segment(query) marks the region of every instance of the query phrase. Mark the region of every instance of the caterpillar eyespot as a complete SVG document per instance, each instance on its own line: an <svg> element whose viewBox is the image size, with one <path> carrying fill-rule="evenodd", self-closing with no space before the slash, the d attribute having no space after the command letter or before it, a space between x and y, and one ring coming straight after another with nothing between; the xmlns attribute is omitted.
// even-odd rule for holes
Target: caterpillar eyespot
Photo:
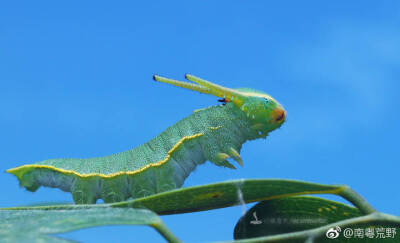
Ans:
<svg viewBox="0 0 400 243"><path fill-rule="evenodd" d="M154 75L154 80L219 97L225 105L213 106L196 110L192 114L176 123L148 142L130 150L112 155L103 157L84 159L51 159L10 169L6 171L15 175L23 187L30 191L35 191L41 186L58 188L67 192L71 192L74 202L78 204L84 204L95 203L100 198L107 203L116 202L132 198L137 198L181 187L184 181L197 166L209 161L215 165L235 169L234 165L226 159L231 158L243 167L243 163L240 153L242 144L249 140L264 138L272 131L280 127L285 121L286 113L281 105L271 97L263 92L249 89L237 89L227 88L188 74L184 76L191 82L178 81Z"/></svg>

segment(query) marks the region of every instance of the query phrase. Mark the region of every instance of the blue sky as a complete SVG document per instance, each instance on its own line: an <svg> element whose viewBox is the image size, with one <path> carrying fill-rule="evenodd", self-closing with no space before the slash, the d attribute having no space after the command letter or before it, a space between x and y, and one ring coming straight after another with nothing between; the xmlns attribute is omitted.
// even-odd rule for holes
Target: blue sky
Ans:
<svg viewBox="0 0 400 243"><path fill-rule="evenodd" d="M400 215L400 197L397 191L399 166L399 103L398 98L400 70L400 3L396 1L149 1L142 2L59 1L2 3L0 9L0 123L1 171L20 165L50 158L102 156L126 150L145 142L196 109L216 104L216 98L153 82L151 77L154 73L182 80L185 73L190 73L229 87L246 87L264 90L283 104L287 111L287 121L281 129L272 133L267 140L248 142L243 146L242 155L245 166L235 171L216 167L208 163L198 168L187 180L184 186L204 184L236 178L288 178L330 184L347 184L366 198L374 207L383 212ZM241 206L213 211L161 217L177 236L186 242L200 242L232 239L233 229L242 212ZM67 238L87 242L144 242L163 242L162 238L149 227L115 226L82 230L62 235ZM70 194L54 189L42 188L33 194L19 188L16 178L3 172L0 177L1 190L0 207L55 201L72 201Z"/></svg>

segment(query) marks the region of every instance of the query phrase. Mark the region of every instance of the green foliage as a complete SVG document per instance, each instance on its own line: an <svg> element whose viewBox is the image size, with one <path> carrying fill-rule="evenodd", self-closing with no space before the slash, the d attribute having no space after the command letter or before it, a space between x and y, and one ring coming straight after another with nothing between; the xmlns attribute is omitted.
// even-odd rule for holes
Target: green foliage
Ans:
<svg viewBox="0 0 400 243"><path fill-rule="evenodd" d="M161 231L165 230L161 220L156 214L148 210L142 209L124 209L105 207L91 207L83 208L84 207L70 210L56 210L48 211L36 209L28 210L0 210L0 236L1 242L71 242L66 240L50 236L48 234L62 233L90 227L109 225L147 225L152 226Z"/></svg>
<svg viewBox="0 0 400 243"><path fill-rule="evenodd" d="M326 193L331 193L341 189L341 186L330 186L313 183L307 183L298 181L288 180L256 179L251 179L247 180L235 180L207 185L184 188L174 190L135 200L110 204L115 207L144 207L162 215L201 211L227 207L236 205L244 202L248 203L275 198L286 197L293 195L315 194Z"/></svg>
<svg viewBox="0 0 400 243"><path fill-rule="evenodd" d="M155 228L168 242L180 242L164 225L157 215L163 215L201 211L232 206L237 204L261 201L246 213L239 221L235 229L235 238L241 240L233 241L246 243L257 242L323 242L327 240L325 234L331 228L336 226L345 227L383 226L400 227L400 218L376 212L361 196L346 186L339 186L325 185L289 180L276 180L260 179L256 180L237 180L187 188L182 188L137 199L109 204L63 205L32 206L8 208L0 210L0 238L6 242L24 241L33 242L68 242L68 241L47 235L96 226L119 224L148 225ZM332 201L314 197L298 196L309 194L332 194L340 196L352 203L355 207ZM261 223L254 226L249 223L254 220L254 211ZM279 225L271 221L273 217L282 219ZM307 219L302 223L292 223L296 220Z"/></svg>

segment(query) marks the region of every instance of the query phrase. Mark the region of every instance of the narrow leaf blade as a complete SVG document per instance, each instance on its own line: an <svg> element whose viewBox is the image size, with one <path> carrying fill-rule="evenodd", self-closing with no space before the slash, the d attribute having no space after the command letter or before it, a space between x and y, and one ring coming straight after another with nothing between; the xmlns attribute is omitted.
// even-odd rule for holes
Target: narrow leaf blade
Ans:
<svg viewBox="0 0 400 243"><path fill-rule="evenodd" d="M39 210L0 210L0 238L2 242L71 242L64 239L48 236L48 234L55 234L91 227L107 225L153 225L161 225L161 219L154 213L148 210L140 209L97 207L95 208L69 210L53 210L49 211Z"/></svg>
<svg viewBox="0 0 400 243"><path fill-rule="evenodd" d="M111 204L112 207L135 207L133 208L143 207L151 210L160 215L174 214L201 211L233 206L238 204L247 203L278 198L283 198L296 195L313 194L338 194L342 189L342 187L290 180L258 179L249 179L247 180L236 180L206 185L178 189L162 193L139 199Z"/></svg>

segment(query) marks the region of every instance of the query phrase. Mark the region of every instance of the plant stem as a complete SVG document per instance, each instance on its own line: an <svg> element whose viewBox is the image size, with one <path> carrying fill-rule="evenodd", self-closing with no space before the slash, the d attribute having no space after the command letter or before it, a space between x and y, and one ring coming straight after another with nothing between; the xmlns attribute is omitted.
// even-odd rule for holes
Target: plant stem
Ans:
<svg viewBox="0 0 400 243"><path fill-rule="evenodd" d="M339 195L350 202L355 206L364 214L370 214L376 212L376 210L359 194L348 186L342 186L344 189L340 191Z"/></svg>
<svg viewBox="0 0 400 243"><path fill-rule="evenodd" d="M168 228L165 224L161 221L155 224L151 224L151 226L157 230L169 243L182 243Z"/></svg>

